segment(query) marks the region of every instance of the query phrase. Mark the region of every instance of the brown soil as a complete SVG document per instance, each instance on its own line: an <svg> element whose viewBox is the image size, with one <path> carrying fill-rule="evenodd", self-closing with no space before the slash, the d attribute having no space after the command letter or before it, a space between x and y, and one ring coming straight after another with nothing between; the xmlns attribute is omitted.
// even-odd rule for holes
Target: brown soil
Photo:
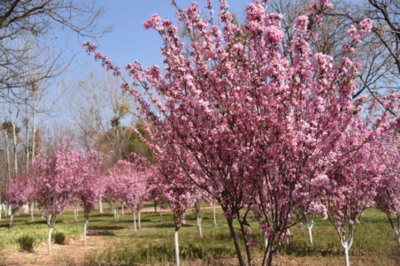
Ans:
<svg viewBox="0 0 400 266"><path fill-rule="evenodd" d="M35 247L33 252L20 251L16 248L11 249L11 248L3 250L0 254L0 265L27 265L31 266L48 265L79 265L83 262L85 253L91 250L104 248L105 242L102 236L90 235L87 239L87 246L83 247L83 239L77 240L70 240L67 244L63 245L52 244L52 256L48 255L47 245L44 243Z"/></svg>

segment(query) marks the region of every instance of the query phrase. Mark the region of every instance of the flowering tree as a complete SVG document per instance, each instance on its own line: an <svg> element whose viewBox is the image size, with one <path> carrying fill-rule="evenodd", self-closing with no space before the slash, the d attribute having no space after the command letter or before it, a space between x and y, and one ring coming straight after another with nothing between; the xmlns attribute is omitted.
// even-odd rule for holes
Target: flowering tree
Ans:
<svg viewBox="0 0 400 266"><path fill-rule="evenodd" d="M123 183L119 182L119 176L115 174L114 169L109 169L106 184L105 186L104 199L110 202L110 206L112 211L114 215L114 221L117 221L118 209L118 205L123 201L121 192L124 188L123 187Z"/></svg>
<svg viewBox="0 0 400 266"><path fill-rule="evenodd" d="M387 216L391 226L398 240L399 246L400 249L400 167L399 163L400 157L399 149L400 141L399 136L397 132L391 132L379 140L379 146L376 150L379 154L379 162L381 166L381 177L379 185L377 189L377 194L375 198L376 207L383 211Z"/></svg>
<svg viewBox="0 0 400 266"><path fill-rule="evenodd" d="M359 219L365 209L370 206L376 195L376 190L379 183L381 167L378 161L376 149L373 141L362 146L350 161L343 162L340 158L336 162L337 165L345 164L345 166L340 168L336 167L329 170L330 174L330 184L324 189L327 191L326 204L330 220L335 228L339 236L345 252L345 260L346 266L350 265L348 252L352 245L354 237L355 224L360 223ZM359 131L347 136L338 148L344 151L351 150L352 147L360 147L360 135L364 134L369 131L366 127L358 126Z"/></svg>
<svg viewBox="0 0 400 266"><path fill-rule="evenodd" d="M193 3L185 11L176 6L178 20L184 25L192 38L187 56L177 33L179 29L168 19L162 21L156 14L143 24L145 28L156 30L163 39L164 76L157 65L143 69L138 61L125 67L134 82L122 84L122 88L134 95L141 106L141 111L152 124L154 135L162 143L168 145L169 154L173 153L180 168L192 182L215 198L222 207L231 232L240 265L244 264L233 223L234 219L238 220L247 255L247 264L252 264L249 248L257 243L253 240L248 240L246 217L250 210L262 217L260 226L268 241L263 263L271 266L273 257L282 242L286 241L290 228L304 219L305 215L319 193L316 189L317 185L330 179L355 156L362 145L368 142L386 121L385 114L356 139L360 146L352 145L348 150L338 149L343 139L355 130L366 98L362 97L355 103L352 98L360 65L350 59L358 42L371 28L372 20L365 20L358 26L351 27L347 34L354 39L353 43L343 45L342 58L336 66L332 58L323 54L313 54L309 43L316 38L315 29L322 21L322 16L332 5L326 0L321 0L311 6L309 14L299 17L292 33L290 46L283 45L284 34L280 24L281 14L267 14L264 1L257 1L246 8L246 24L241 26L235 24L226 1L220 0L218 21L224 23L222 28L212 24L213 20L202 19L197 4ZM120 75L120 70L100 52L96 52L95 59L100 61L116 75ZM89 53L97 50L95 45L86 40L85 45ZM290 216L302 206L303 216ZM146 97L135 89L139 86L145 90ZM205 6L213 13L211 0ZM158 107L158 113L154 112L151 106ZM152 95L154 89L159 97ZM341 164L335 164L340 157Z"/></svg>
<svg viewBox="0 0 400 266"><path fill-rule="evenodd" d="M16 211L17 211L32 198L34 194L34 189L29 175L22 174L10 180L7 189L5 193L4 202L7 205L11 206L10 227L12 227L12 223L13 217Z"/></svg>
<svg viewBox="0 0 400 266"><path fill-rule="evenodd" d="M150 188L148 184L148 170L140 163L131 163L123 160L119 160L113 168L109 170L110 177L116 182L120 184L119 189L119 195L124 202L126 202L127 206L132 210L133 214L134 228L135 234L137 234L136 221L136 217L135 213L136 209L138 210L139 220L140 225L140 209L143 202L145 200L149 197Z"/></svg>
<svg viewBox="0 0 400 266"><path fill-rule="evenodd" d="M175 249L176 265L179 265L179 255L178 232L182 225L186 223L185 218L188 207L193 206L196 201L202 196L195 184L191 181L182 169L178 159L174 152L173 152L166 146L161 147L157 145L157 150L153 154L154 161L157 162L153 167L152 174L153 177L151 181L152 184L159 193L158 198L169 203L172 212L174 216L175 230L174 234L175 242ZM186 160L190 160L190 158L183 156Z"/></svg>
<svg viewBox="0 0 400 266"><path fill-rule="evenodd" d="M84 212L85 217L84 232L84 246L86 246L86 233L89 219L95 207L96 203L100 200L105 188L101 173L101 168L104 158L104 154L101 152L91 148L87 146L84 156L78 163L75 167L76 172L75 175L79 180L79 185L76 192L76 197L81 201Z"/></svg>
<svg viewBox="0 0 400 266"><path fill-rule="evenodd" d="M48 254L51 255L51 234L57 217L68 204L76 194L77 191L81 183L78 173L80 169L76 170L80 162L85 159L83 151L74 150L73 147L74 141L71 139L67 139L59 141L60 142L56 149L47 153L42 149L33 161L34 183L35 197L37 201L43 208L42 212L45 212L49 229L48 240Z"/></svg>

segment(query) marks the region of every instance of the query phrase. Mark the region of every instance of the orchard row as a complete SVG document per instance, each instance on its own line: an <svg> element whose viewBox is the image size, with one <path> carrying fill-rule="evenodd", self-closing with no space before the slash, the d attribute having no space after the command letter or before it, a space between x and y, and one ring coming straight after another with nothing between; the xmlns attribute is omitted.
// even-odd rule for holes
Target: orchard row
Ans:
<svg viewBox="0 0 400 266"><path fill-rule="evenodd" d="M365 208L374 204L386 214L400 242L399 120L391 115L397 111L398 95L392 91L388 96L369 98L363 95L353 100L360 63L352 60L356 47L371 30L373 21L367 18L346 32L351 41L343 44L340 58L312 52L310 44L319 40L314 30L323 23L323 16L333 5L326 0L320 0L311 6L308 14L299 17L289 36L282 31L280 14L267 13L265 2L259 0L247 5L245 25L236 24L225 0L219 1L218 25L213 24L213 9L211 0L207 1L206 8L210 10L210 19L203 19L196 3L183 10L172 0L177 10L176 17L191 38L188 44L180 39L177 26L167 19L163 20L155 14L143 24L145 29L153 29L162 37L163 70L158 66L143 68L138 61L126 65L127 77L123 77L120 70L88 40L82 44L109 70L123 79L122 89L134 97L139 105L140 114L146 118L147 138L136 132L152 151L152 158L148 160L135 154L131 162L120 162L109 169L103 169L104 155L89 147L85 152L73 150L68 140L51 153L43 151L35 158L34 170L23 186L26 193L43 206L51 232L58 214L72 201L80 200L88 219L99 198L126 202L134 211L152 191L160 200L168 202L174 215L175 229L176 262L179 266L178 231L184 222L187 209L200 199L218 202L227 220L239 265L253 265L250 249L258 244L252 237L248 222L256 222L265 237L265 250L262 264L270 266L281 245L287 242L290 228L307 224L312 245L311 230L315 217L320 214L331 221L337 232L345 251L346 265L349 265L349 250L352 246L357 223ZM18 206L12 199L23 193L15 193L11 183L7 195L8 204ZM239 241L244 241L245 253L240 248ZM234 220L239 221L239 228L234 227Z"/></svg>

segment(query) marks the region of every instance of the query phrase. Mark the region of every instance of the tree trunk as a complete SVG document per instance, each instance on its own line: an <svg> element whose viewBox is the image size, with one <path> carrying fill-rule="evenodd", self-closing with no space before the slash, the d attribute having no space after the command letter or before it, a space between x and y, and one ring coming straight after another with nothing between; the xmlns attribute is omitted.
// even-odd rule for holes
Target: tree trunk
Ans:
<svg viewBox="0 0 400 266"><path fill-rule="evenodd" d="M122 207L121 212L123 218L124 216L124 205L122 202Z"/></svg>
<svg viewBox="0 0 400 266"><path fill-rule="evenodd" d="M0 200L0 222L2 219L2 212L1 214L2 208L2 204Z"/></svg>
<svg viewBox="0 0 400 266"><path fill-rule="evenodd" d="M251 258L250 247L246 244L248 243L245 229L244 224L240 221L239 216L237 218L240 225L240 227L244 243L247 257L248 265L252 265Z"/></svg>
<svg viewBox="0 0 400 266"><path fill-rule="evenodd" d="M11 121L13 133L13 144L14 162L14 175L15 177L18 173L18 164L17 149L17 145L16 126L14 121L14 117L12 111L11 96L10 92L10 88L8 88L8 97L10 102L9 103L9 109Z"/></svg>
<svg viewBox="0 0 400 266"><path fill-rule="evenodd" d="M52 229L54 228L50 227L49 227L48 242L48 255L51 255L51 239Z"/></svg>
<svg viewBox="0 0 400 266"><path fill-rule="evenodd" d="M32 139L32 159L34 158L35 154L36 130L36 92L32 92L33 94L33 102L32 106L33 120Z"/></svg>
<svg viewBox="0 0 400 266"><path fill-rule="evenodd" d="M13 216L15 215L11 215L10 217L10 221L9 228L12 228L12 224Z"/></svg>
<svg viewBox="0 0 400 266"><path fill-rule="evenodd" d="M237 255L239 261L239 265L242 266L246 265L244 264L240 249L239 245L236 240L236 236L235 231L233 227L233 220L228 218L227 219L228 224L231 234L231 235L234 240L234 244Z"/></svg>
<svg viewBox="0 0 400 266"><path fill-rule="evenodd" d="M99 209L99 213L103 213L103 208L101 199L99 202L98 200Z"/></svg>
<svg viewBox="0 0 400 266"><path fill-rule="evenodd" d="M142 211L138 210L138 229L141 230L141 212Z"/></svg>
<svg viewBox="0 0 400 266"><path fill-rule="evenodd" d="M213 201L213 212L214 226L217 227L217 224L215 210L215 205Z"/></svg>
<svg viewBox="0 0 400 266"><path fill-rule="evenodd" d="M400 250L400 227L398 228L395 227L394 223L391 222L392 227L396 236L398 240L399 248ZM390 219L389 217L389 221L391 221Z"/></svg>
<svg viewBox="0 0 400 266"><path fill-rule="evenodd" d="M88 223L88 220L85 220L84 227L84 241L83 245L86 246L86 235Z"/></svg>
<svg viewBox="0 0 400 266"><path fill-rule="evenodd" d="M26 134L25 143L26 161L26 173L29 173L29 156L30 158L29 151L29 129L28 110L28 93L27 95L28 90L25 86L25 117L25 126Z"/></svg>
<svg viewBox="0 0 400 266"><path fill-rule="evenodd" d="M175 245L175 251L176 265L178 266L180 265L179 260L179 249L178 236L178 232L176 229L174 233Z"/></svg>
<svg viewBox="0 0 400 266"><path fill-rule="evenodd" d="M76 208L73 209L74 215L74 221L76 224L77 220L77 217Z"/></svg>
<svg viewBox="0 0 400 266"><path fill-rule="evenodd" d="M161 206L159 207L160 211L160 222L163 222L162 217L162 207Z"/></svg>
<svg viewBox="0 0 400 266"><path fill-rule="evenodd" d="M399 250L400 248L400 235L398 235L397 238L399 246ZM0 218L1 220L1 216Z"/></svg>
<svg viewBox="0 0 400 266"><path fill-rule="evenodd" d="M197 223L199 234L199 236L202 240L202 233L201 226L202 218L197 218Z"/></svg>
<svg viewBox="0 0 400 266"><path fill-rule="evenodd" d="M116 215L117 212L115 208L113 208L114 218L114 222L118 221L117 220Z"/></svg>
<svg viewBox="0 0 400 266"><path fill-rule="evenodd" d="M313 243L312 232L313 224L313 220L311 220L311 222L306 221L306 224L308 228L309 236L310 246L313 247Z"/></svg>
<svg viewBox="0 0 400 266"><path fill-rule="evenodd" d="M270 255L270 252L267 252L267 256L266 265L268 266L272 266L272 261L273 257L271 253Z"/></svg>
<svg viewBox="0 0 400 266"><path fill-rule="evenodd" d="M30 207L31 221L33 224L34 220L34 209L35 205L34 207L34 202L31 202Z"/></svg>
<svg viewBox="0 0 400 266"><path fill-rule="evenodd" d="M157 203L155 199L154 200L154 204L155 212L157 212Z"/></svg>
<svg viewBox="0 0 400 266"><path fill-rule="evenodd" d="M264 233L264 239L265 249L269 248L268 247L268 240L267 235L268 234Z"/></svg>
<svg viewBox="0 0 400 266"><path fill-rule="evenodd" d="M133 211L133 215L134 225L134 232L136 236L137 233L136 222L136 218L135 211Z"/></svg>
<svg viewBox="0 0 400 266"><path fill-rule="evenodd" d="M350 266L349 257L349 250L351 247L353 242L353 238L351 233L350 236L346 239L344 236L341 240L342 246L344 247L345 255L345 264L346 266Z"/></svg>

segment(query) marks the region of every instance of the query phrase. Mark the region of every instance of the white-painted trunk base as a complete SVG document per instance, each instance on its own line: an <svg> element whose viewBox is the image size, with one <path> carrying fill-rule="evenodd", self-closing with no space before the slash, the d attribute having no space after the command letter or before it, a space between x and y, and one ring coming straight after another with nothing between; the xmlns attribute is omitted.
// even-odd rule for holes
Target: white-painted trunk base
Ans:
<svg viewBox="0 0 400 266"><path fill-rule="evenodd" d="M87 219L84 224L84 241L83 245L86 246L86 236L88 224L88 223Z"/></svg>
<svg viewBox="0 0 400 266"><path fill-rule="evenodd" d="M9 227L12 228L12 224L13 216L15 215L11 215L10 218L10 223Z"/></svg>
<svg viewBox="0 0 400 266"><path fill-rule="evenodd" d="M102 201L98 201L99 209L99 213L103 213L103 210Z"/></svg>
<svg viewBox="0 0 400 266"><path fill-rule="evenodd" d="M346 239L344 236L343 239L341 241L343 248L344 246L345 256L345 266L350 266L349 257L349 250L351 247L353 242L353 238L351 237L350 239L350 237Z"/></svg>
<svg viewBox="0 0 400 266"><path fill-rule="evenodd" d="M24 204L23 206L24 210L24 214L30 213L29 212L29 205L28 204Z"/></svg>
<svg viewBox="0 0 400 266"><path fill-rule="evenodd" d="M313 225L313 221L312 219L309 223L307 220L306 224L308 229L309 236L310 246L313 247L313 242L312 231Z"/></svg>
<svg viewBox="0 0 400 266"><path fill-rule="evenodd" d="M136 222L136 218L135 211L133 211L133 215L134 225L134 232L136 236L137 233Z"/></svg>
<svg viewBox="0 0 400 266"><path fill-rule="evenodd" d="M264 235L264 239L265 249L269 248L268 247L268 240L266 232Z"/></svg>
<svg viewBox="0 0 400 266"><path fill-rule="evenodd" d="M215 206L213 202L213 214L214 222L214 226L217 227L216 215L215 210Z"/></svg>
<svg viewBox="0 0 400 266"><path fill-rule="evenodd" d="M174 233L175 247L175 251L176 265L178 266L180 265L179 260L179 250L178 235L178 231L175 231Z"/></svg>
<svg viewBox="0 0 400 266"><path fill-rule="evenodd" d="M122 209L121 212L123 218L124 216L124 205L122 203Z"/></svg>
<svg viewBox="0 0 400 266"><path fill-rule="evenodd" d="M31 220L32 224L34 221L34 210L35 206L33 201L30 205Z"/></svg>
<svg viewBox="0 0 400 266"><path fill-rule="evenodd" d="M48 255L51 255L51 239L52 229L54 229L50 227L49 229L48 240Z"/></svg>
<svg viewBox="0 0 400 266"><path fill-rule="evenodd" d="M400 228L396 228L394 227L393 229L396 236L398 240L399 248L400 250Z"/></svg>
<svg viewBox="0 0 400 266"><path fill-rule="evenodd" d="M201 226L202 218L197 218L197 224L199 233L199 237L202 238L202 231Z"/></svg>
<svg viewBox="0 0 400 266"><path fill-rule="evenodd" d="M139 209L138 214L138 229L141 230L141 213Z"/></svg>

